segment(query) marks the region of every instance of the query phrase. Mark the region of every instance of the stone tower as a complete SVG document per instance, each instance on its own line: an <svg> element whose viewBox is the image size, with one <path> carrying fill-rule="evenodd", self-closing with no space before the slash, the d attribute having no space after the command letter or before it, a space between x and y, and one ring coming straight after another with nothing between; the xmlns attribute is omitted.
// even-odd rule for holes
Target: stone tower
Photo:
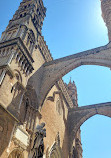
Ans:
<svg viewBox="0 0 111 158"><path fill-rule="evenodd" d="M78 106L77 92L77 89L74 81L72 82L71 83L71 78L70 81L67 85L66 83L66 86L68 90L68 92L73 102L74 106Z"/></svg>
<svg viewBox="0 0 111 158"><path fill-rule="evenodd" d="M30 99L32 104L32 101L35 107L33 107L31 103L29 107L28 93L26 88L28 80L31 76L37 69L37 61L35 57L35 52L38 47L38 40L41 36L41 32L44 18L46 13L46 9L43 5L42 0L23 0L20 4L19 8L15 13L12 19L9 23L6 29L2 34L0 41L0 130L1 128L0 135L0 157L5 158L11 151L14 144L22 147L22 150L26 149L29 144L30 147L30 137L32 134L34 129L37 124L37 118L40 118L41 116L37 109L37 101L35 104L34 99ZM20 141L20 136L17 140L17 133L22 134L24 139ZM21 154L15 148L11 156L14 157L15 153ZM36 98L33 92L29 95Z"/></svg>
<svg viewBox="0 0 111 158"><path fill-rule="evenodd" d="M109 0L101 0L101 6L102 12L102 16L104 20L104 22L105 22L108 29L108 33L109 41L111 41L111 1Z"/></svg>
<svg viewBox="0 0 111 158"><path fill-rule="evenodd" d="M41 33L44 18L46 13L46 9L43 4L42 0L23 0L8 25L6 29L2 34L0 41L0 158L33 158L36 154L36 157L53 158L82 158L82 147L80 133L80 126L88 119L96 114L100 114L111 117L111 103L103 103L101 104L82 107L78 107L77 98L77 90L74 82L70 82L66 87L61 77L79 66L90 64L106 66L111 68L111 54L110 56L111 48L110 44L104 46L80 53L59 59L55 60L54 61ZM110 8L111 4L110 0L101 0L102 5L103 17L108 28L109 40L111 40L111 26L110 28L111 19Z"/></svg>
<svg viewBox="0 0 111 158"><path fill-rule="evenodd" d="M76 134L76 137L73 142L72 153L72 158L74 157L78 158L82 158L82 154L83 150L82 151L81 137L81 131L79 128ZM67 90L71 99L73 103L74 108L75 107L78 107L77 90L74 80L72 83L71 78L70 79L70 80L68 84L66 84Z"/></svg>
<svg viewBox="0 0 111 158"><path fill-rule="evenodd" d="M8 85L9 89L7 89L13 96L15 89L19 89L19 97L16 93L18 99L17 100L20 100L23 96L27 82L30 76L31 76L34 69L33 62L34 64L34 60L33 53L36 48L37 50L38 41L38 37L41 36L41 31L46 11L46 8L44 8L42 0L23 0L20 5L18 9L15 13L12 19L9 23L6 29L2 34L2 36L0 42L0 84L2 84L3 80L6 80L6 74L8 74L9 78L13 78L13 81L10 82L10 86ZM20 110L20 101L18 101L18 102L15 107L14 102L13 102L9 109L12 111L16 110L16 111ZM10 103L10 102L12 98L11 95L9 99L8 97L7 103L5 104L6 108ZM4 99L2 95L1 101L3 99ZM7 82L6 85L8 84Z"/></svg>

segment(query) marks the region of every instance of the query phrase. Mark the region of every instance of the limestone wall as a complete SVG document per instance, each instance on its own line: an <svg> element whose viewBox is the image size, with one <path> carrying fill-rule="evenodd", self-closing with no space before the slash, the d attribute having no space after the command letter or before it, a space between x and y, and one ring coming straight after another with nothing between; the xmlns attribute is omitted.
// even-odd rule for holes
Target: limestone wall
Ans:
<svg viewBox="0 0 111 158"><path fill-rule="evenodd" d="M54 86L49 93L46 98L42 108L41 111L42 117L41 122L45 122L46 124L46 138L44 139L45 145L45 152L48 151L50 153L51 148L56 141L56 137L57 137L59 131L60 142L60 146L63 152L64 157L67 158L68 158L68 140L67 127L67 123L66 125L68 110L66 104L61 93L56 86Z"/></svg>

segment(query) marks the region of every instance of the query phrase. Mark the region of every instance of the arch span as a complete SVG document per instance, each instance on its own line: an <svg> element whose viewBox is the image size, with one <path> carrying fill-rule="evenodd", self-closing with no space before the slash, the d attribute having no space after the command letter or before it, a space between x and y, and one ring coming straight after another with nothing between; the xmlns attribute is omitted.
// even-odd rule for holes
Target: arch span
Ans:
<svg viewBox="0 0 111 158"><path fill-rule="evenodd" d="M103 66L111 68L111 43L108 44L108 45L90 50L79 53L69 56L55 60L53 60L44 64L31 78L29 82L31 81L31 82L35 88L38 97L39 103L39 105L42 105L45 98L48 92L55 83L61 78L72 70L80 66L85 65L96 65Z"/></svg>
<svg viewBox="0 0 111 158"><path fill-rule="evenodd" d="M106 116L111 117L111 102L106 102L108 103L104 103L92 105L80 107L75 108L71 109L69 109L68 118L68 130L70 138L69 137L70 141L68 141L72 144L68 145L71 147L77 131L83 123L91 117L97 114L98 114Z"/></svg>

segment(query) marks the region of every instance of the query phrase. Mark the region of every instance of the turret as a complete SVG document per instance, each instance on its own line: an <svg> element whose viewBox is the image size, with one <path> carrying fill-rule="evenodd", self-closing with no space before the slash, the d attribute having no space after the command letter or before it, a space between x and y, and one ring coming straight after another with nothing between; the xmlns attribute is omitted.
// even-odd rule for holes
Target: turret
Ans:
<svg viewBox="0 0 111 158"><path fill-rule="evenodd" d="M69 95L71 98L73 102L74 106L78 106L77 100L78 102L77 97L77 90L74 80L72 83L71 78L69 82L66 86L69 94Z"/></svg>

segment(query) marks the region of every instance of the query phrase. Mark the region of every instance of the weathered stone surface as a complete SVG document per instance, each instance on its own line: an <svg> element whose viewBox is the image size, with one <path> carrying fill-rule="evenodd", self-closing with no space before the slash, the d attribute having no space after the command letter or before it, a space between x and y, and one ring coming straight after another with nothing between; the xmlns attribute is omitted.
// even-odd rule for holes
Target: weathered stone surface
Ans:
<svg viewBox="0 0 111 158"><path fill-rule="evenodd" d="M53 85L62 77L72 70L82 65L96 65L105 66L110 68L111 66L111 47L109 43L108 45L101 47L90 50L76 54L59 59L48 62L43 65L31 78L31 80L34 87L35 84L35 88L37 95L38 93L39 98L39 104L42 105L45 98L47 94ZM37 85L34 80L38 78L38 76L42 76L41 80ZM39 95L38 92L38 90L39 91ZM38 86L39 84L39 88ZM40 71L41 70L43 71Z"/></svg>
<svg viewBox="0 0 111 158"><path fill-rule="evenodd" d="M92 105L80 107L76 107L76 108L69 109L68 118L68 129L70 138L68 139L70 139L70 143L73 143L73 139L75 138L77 132L80 127L86 120L95 115L98 114L106 116L111 117L111 102L107 102L109 103L104 103Z"/></svg>
<svg viewBox="0 0 111 158"><path fill-rule="evenodd" d="M111 68L111 42L104 46L79 53L56 60L53 59L41 33L42 26L46 11L46 9L43 4L42 0L33 0L31 1L23 0L6 29L2 34L0 42L0 158L13 158L17 157L24 158L28 158L32 148L36 154L36 145L34 145L33 140L38 140L39 136L35 134L35 139L33 139L35 128L38 125L42 122L46 122L46 138L44 138L44 157L49 158L55 157L58 158L70 158L74 157L78 158L82 158L82 148L80 136L80 126L88 119L94 115L99 114L111 117L111 103L105 103L82 107L77 107L77 93L75 85L73 83L73 88L70 88L71 82L69 86L69 94L66 86L61 78L70 71L82 65L99 65ZM108 30L109 40L111 40L111 0L101 0L102 14Z"/></svg>

